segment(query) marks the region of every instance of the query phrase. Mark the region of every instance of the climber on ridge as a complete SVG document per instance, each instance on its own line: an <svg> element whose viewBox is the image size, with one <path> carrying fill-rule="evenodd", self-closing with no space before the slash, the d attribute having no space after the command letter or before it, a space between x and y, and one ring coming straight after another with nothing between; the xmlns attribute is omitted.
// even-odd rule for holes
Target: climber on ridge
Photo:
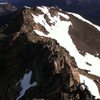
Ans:
<svg viewBox="0 0 100 100"><path fill-rule="evenodd" d="M78 84L76 88L73 93L75 94L72 96L75 96L73 97L78 96L79 100L92 100L92 96L90 91L89 91L88 87L85 83L85 82Z"/></svg>

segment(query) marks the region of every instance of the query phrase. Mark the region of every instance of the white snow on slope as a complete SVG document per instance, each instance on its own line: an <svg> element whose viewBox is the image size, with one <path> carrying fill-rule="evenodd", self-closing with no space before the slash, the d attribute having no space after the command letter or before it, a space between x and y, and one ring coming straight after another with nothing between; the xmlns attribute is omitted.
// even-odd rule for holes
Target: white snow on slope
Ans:
<svg viewBox="0 0 100 100"><path fill-rule="evenodd" d="M92 80L85 76L80 74L80 81L82 84L84 80L85 82L85 83L88 87L89 91L90 89L91 94L95 96L97 98L95 99L100 98L100 94L99 93L98 88L93 80Z"/></svg>
<svg viewBox="0 0 100 100"><path fill-rule="evenodd" d="M32 8L28 6L24 6L24 8L30 9Z"/></svg>
<svg viewBox="0 0 100 100"><path fill-rule="evenodd" d="M76 17L82 20L82 21L86 22L91 25L95 27L99 32L100 30L100 26L98 26L92 23L81 16L78 14L69 12L67 13L71 14Z"/></svg>
<svg viewBox="0 0 100 100"><path fill-rule="evenodd" d="M20 83L22 89L19 95L16 100L19 100L23 95L24 97L25 92L30 88L32 87L36 87L37 86L37 82L34 81L31 85L30 83L32 75L32 71L31 71L27 73L25 73L25 74L23 78L24 79L21 79L19 83Z"/></svg>
<svg viewBox="0 0 100 100"><path fill-rule="evenodd" d="M48 13L48 8L44 6L40 7L36 7L39 9L45 14Z"/></svg>
<svg viewBox="0 0 100 100"><path fill-rule="evenodd" d="M45 9L44 12L46 12L46 13L50 19L51 21L49 22L55 23L55 24L51 26L49 26L43 16L45 15L40 15L36 16L32 14L33 16L33 20L37 23L39 23L45 27L49 33L48 35L44 35L46 34L41 31L37 30L32 30L34 31L39 35L41 36L50 37L57 40L58 43L63 47L70 52L70 55L74 57L76 61L79 68L89 70L91 71L89 72L98 76L100 76L99 66L100 64L100 60L99 58L92 55L88 53L87 52L85 56L84 56L80 54L73 42L69 34L68 35L69 26L73 24L69 21L61 21L59 17L60 17L61 13L58 13L58 16L51 17L51 16L47 11L47 9ZM67 19L69 19L69 16L62 13L62 16L66 18ZM89 66L87 63L87 62L90 64ZM45 8L40 8L43 9Z"/></svg>
<svg viewBox="0 0 100 100"><path fill-rule="evenodd" d="M61 30L61 25L65 24L63 22L61 23L61 21L60 21L60 15L66 17L66 19L69 19L69 16L66 15L61 13L58 13L58 16L51 17L50 13L48 12L48 9L46 7L41 7L41 10L44 12L44 14L47 14L50 20L50 23L52 24L52 26L48 25L48 23L46 21L44 17L44 15L35 16L34 14L31 15L33 16L34 19L33 20L35 19L35 21L36 23L40 23L41 25L45 26L46 30L49 31L50 33L54 33L54 31L57 32L59 30L59 31L62 30L63 33L63 29L66 30L64 29L65 27L63 28L63 25ZM66 26L66 29L68 25ZM38 7L40 9L40 7ZM56 26L55 26L56 23ZM59 29L56 29L59 28ZM69 22L70 23L70 22ZM60 24L60 25L59 25ZM59 26L60 26L60 27Z"/></svg>

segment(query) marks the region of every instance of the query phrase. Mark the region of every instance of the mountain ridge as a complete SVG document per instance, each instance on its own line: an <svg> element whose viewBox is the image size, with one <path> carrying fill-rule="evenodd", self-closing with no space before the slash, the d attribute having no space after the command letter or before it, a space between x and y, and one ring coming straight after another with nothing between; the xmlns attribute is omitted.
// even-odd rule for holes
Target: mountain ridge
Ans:
<svg viewBox="0 0 100 100"><path fill-rule="evenodd" d="M21 0L17 1L13 0L1 0L0 2L10 2L17 7L29 6L33 7L31 6L44 6L42 5L46 6L53 7L51 6L57 7L57 6L62 9L69 12L72 12L80 14L80 15L96 24L100 26L100 24L98 20L100 20L99 17L100 19L100 13L99 15L100 11L100 8L99 10L100 6L100 1L98 0L83 0L85 1L81 0L56 0L52 2L51 0L36 0L38 1L34 0Z"/></svg>
<svg viewBox="0 0 100 100"><path fill-rule="evenodd" d="M26 99L36 97L40 97L44 98L46 93L53 93L56 89L60 89L61 87L60 81L59 79L63 80L62 84L64 85L67 80L68 84L67 85L71 88L70 86L77 85L77 83L82 83L84 79L86 84L91 92L96 98L92 100L94 100L100 96L97 88L94 92L89 85L88 81L94 84L94 88L97 85L100 90L100 74L98 68L99 70L100 56L99 44L100 36L100 30L95 27L95 24L94 26L86 22L72 14L65 12L60 9L52 7L51 8L42 6L42 7L37 6L39 7L32 7L34 8L26 7L25 7L20 10L18 10L14 13L12 18L6 30L1 34L0 43L0 48L2 48L0 54L0 58L3 59L0 63L2 67L5 66L7 67L6 73L7 72L9 76L8 79L2 80L2 82L8 81L9 77L14 81L7 82L10 86L11 85L8 91L6 96L11 100L11 96L13 98L12 100L19 98L18 100L22 97L22 99ZM26 77L28 77L27 88L23 83ZM10 69L15 71L16 73L12 73L10 75ZM19 72L18 79L15 74L17 73L17 71ZM33 78L33 80L30 85L29 81ZM11 77L14 75L15 80ZM49 91L49 85L50 84L51 87ZM15 91L13 94L13 89L18 91ZM46 84L47 87L45 88L44 84ZM85 75L88 79L84 78ZM48 77L51 79L48 81ZM58 81L59 85L56 85ZM3 86L4 88L5 86L5 82ZM21 89L18 89L18 85ZM43 69L41 69L41 64L42 66ZM53 81L55 85L52 84ZM4 73L3 75L6 77ZM49 76L51 74L51 78ZM40 84L39 88L38 84ZM42 89L44 89L44 93ZM5 72L5 69L3 69L4 71ZM29 87L34 86L31 88ZM51 83L47 84L49 82ZM91 45L92 42L92 47ZM38 75L40 76L35 76ZM46 75L48 76L47 78ZM36 84L38 85L33 85Z"/></svg>

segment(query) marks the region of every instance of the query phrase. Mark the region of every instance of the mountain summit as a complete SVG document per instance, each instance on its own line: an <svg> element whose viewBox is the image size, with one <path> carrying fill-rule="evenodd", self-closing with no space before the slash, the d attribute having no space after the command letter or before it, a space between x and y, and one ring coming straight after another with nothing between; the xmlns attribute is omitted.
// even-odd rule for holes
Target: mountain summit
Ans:
<svg viewBox="0 0 100 100"><path fill-rule="evenodd" d="M31 100L34 98L39 98L49 100L63 100L61 99L68 100L81 100L83 95L83 100L97 100L97 98L100 98L100 74L99 70L100 60L100 27L93 24L80 16L80 15L63 11L60 9L52 7L38 6L33 8L25 6L25 7L18 10L8 16L12 16L9 22L8 26L0 35L0 80L1 78L0 85L0 94L1 100ZM85 89L83 85L78 89L77 88L82 82L89 88L84 92ZM82 91L82 96L81 94Z"/></svg>
<svg viewBox="0 0 100 100"><path fill-rule="evenodd" d="M72 12L80 14L80 15L94 23L100 26L100 22L97 20L100 20L100 0L52 0L54 1L50 0L0 0L0 2L9 2L13 4L15 6L19 8L21 7L28 6L32 6L30 7L37 6L47 6L52 7L52 6L61 8L62 9L69 12Z"/></svg>

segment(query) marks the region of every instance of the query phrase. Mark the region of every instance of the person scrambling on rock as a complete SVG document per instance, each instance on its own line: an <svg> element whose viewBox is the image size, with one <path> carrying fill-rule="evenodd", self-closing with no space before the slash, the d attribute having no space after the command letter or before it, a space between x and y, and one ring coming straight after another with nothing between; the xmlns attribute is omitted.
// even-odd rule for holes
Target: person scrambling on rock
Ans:
<svg viewBox="0 0 100 100"><path fill-rule="evenodd" d="M82 83L81 83L77 85L75 91L74 89L73 96L79 99L76 100L93 100L92 97L91 93L88 88L88 86L84 83L86 82Z"/></svg>

